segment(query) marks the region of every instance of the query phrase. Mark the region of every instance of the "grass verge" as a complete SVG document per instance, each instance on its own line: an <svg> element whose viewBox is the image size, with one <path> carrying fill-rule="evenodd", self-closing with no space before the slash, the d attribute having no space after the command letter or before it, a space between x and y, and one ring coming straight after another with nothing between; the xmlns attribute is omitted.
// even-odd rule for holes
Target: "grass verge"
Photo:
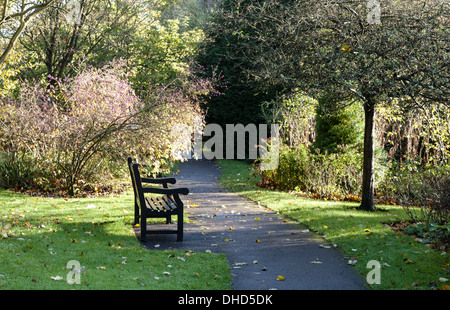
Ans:
<svg viewBox="0 0 450 310"><path fill-rule="evenodd" d="M226 256L221 254L175 251L150 251L144 248L136 238L131 227L133 215L132 195L127 194L115 197L83 198L53 198L35 197L4 190L0 190L0 272L0 290L63 290L67 289L90 290L134 290L141 289L164 290L229 290L231 281ZM75 280L75 284L69 284L67 280ZM71 270L80 268L80 273Z"/></svg>
<svg viewBox="0 0 450 310"><path fill-rule="evenodd" d="M391 230L388 224L409 219L402 207L396 206L379 205L377 212L368 212L356 210L357 204L349 202L317 200L302 198L294 194L264 189L255 185L259 181L255 176L251 175L250 166L244 162L229 160L217 160L222 172L220 182L229 190L235 192L242 196L259 203L308 227L308 229L324 237L332 246L336 246L363 277L367 276L374 267L367 268L370 261L377 261L379 265L380 284L374 283L370 286L374 289L386 290L413 289L421 290L436 289L450 289L448 282L450 266L447 253L436 251L417 241L413 237Z"/></svg>

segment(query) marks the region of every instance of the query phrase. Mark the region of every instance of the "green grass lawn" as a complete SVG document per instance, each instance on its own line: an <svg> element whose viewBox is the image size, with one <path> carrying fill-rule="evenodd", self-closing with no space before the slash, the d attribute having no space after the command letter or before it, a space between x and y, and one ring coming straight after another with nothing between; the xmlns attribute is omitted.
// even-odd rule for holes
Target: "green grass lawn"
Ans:
<svg viewBox="0 0 450 310"><path fill-rule="evenodd" d="M171 290L221 290L230 289L231 278L225 255L219 254L192 252L148 250L141 246L132 229L133 212L132 195L123 195L116 197L82 198L54 198L34 197L0 189L0 279L0 290L65 290L69 289L110 290L134 290L138 289ZM77 274L70 270L78 263L82 270ZM69 284L67 280L79 280L79 284Z"/></svg>
<svg viewBox="0 0 450 310"><path fill-rule="evenodd" d="M445 281L450 278L446 271L450 270L448 254L433 250L417 241L411 236L393 231L387 224L409 219L402 207L379 205L377 212L368 212L356 210L359 204L347 202L306 199L293 194L260 188L256 186L258 179L250 174L250 166L244 162L228 160L218 160L222 173L220 181L227 189L267 207L281 214L306 226L310 230L324 237L327 242L327 246L337 247L364 277L373 269L367 267L368 261L377 260L381 266L380 275L381 284L372 284L372 289L448 289L449 282Z"/></svg>

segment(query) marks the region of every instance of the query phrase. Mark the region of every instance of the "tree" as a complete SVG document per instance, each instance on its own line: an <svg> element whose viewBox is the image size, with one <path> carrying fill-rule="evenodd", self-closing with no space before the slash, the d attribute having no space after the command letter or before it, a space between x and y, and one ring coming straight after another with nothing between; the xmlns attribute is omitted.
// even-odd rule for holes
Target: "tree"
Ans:
<svg viewBox="0 0 450 310"><path fill-rule="evenodd" d="M16 1L2 0L0 3L0 36L7 41L6 46L3 52L0 56L0 65L2 65L7 57L9 55L18 39L24 30L31 18L40 13L58 1L59 0L50 0L42 1L44 0L26 1Z"/></svg>
<svg viewBox="0 0 450 310"><path fill-rule="evenodd" d="M375 210L374 197L374 116L377 105L382 102L388 104L395 99L400 100L402 110L425 106L432 102L449 103L449 45L448 41L449 17L449 4L443 1L395 0L378 1L374 0L298 1L268 0L240 10L238 1L235 10L231 10L226 19L242 20L244 34L249 36L245 53L250 64L248 73L269 85L282 85L288 92L298 88L308 91L316 97L322 92L338 94L343 101L359 100L363 105L365 122L364 135L363 190L360 210Z"/></svg>
<svg viewBox="0 0 450 310"><path fill-rule="evenodd" d="M246 53L249 37L243 34L251 30L245 24L245 20L229 18L235 10L236 5L243 1L235 0L224 0L212 15L211 21L205 29L206 38L198 57L198 62L207 68L211 66L217 67L224 76L224 86L220 89L222 95L205 99L203 107L206 112L206 122L222 125L224 129L226 124L259 124L267 122L262 111L263 102L271 102L277 95L277 87L260 87L259 82L249 77L247 72L250 64L247 60ZM251 6L253 1L244 1L243 7Z"/></svg>
<svg viewBox="0 0 450 310"><path fill-rule="evenodd" d="M24 63L32 62L39 64L31 70L26 70L26 67L22 68L23 74L28 77L39 78L43 75L47 77L50 76L49 81L54 82L54 78L60 79L69 73L74 73L70 65L86 57L88 62L94 64L98 68L107 64L118 55L124 58L128 58L129 54L128 46L135 37L134 30L139 23L137 18L138 4L130 0L110 1L106 0L76 0L78 13L73 17L69 14L71 10L71 2L61 1L36 17L33 23L24 32L19 42L26 52L28 60Z"/></svg>

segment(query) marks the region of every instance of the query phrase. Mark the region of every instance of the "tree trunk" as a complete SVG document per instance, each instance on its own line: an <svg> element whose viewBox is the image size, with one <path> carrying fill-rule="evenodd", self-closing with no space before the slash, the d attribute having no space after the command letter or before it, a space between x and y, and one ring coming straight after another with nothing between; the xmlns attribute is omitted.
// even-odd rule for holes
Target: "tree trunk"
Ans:
<svg viewBox="0 0 450 310"><path fill-rule="evenodd" d="M362 196L362 200L359 209L367 211L375 211L376 209L374 201L374 141L373 137L375 104L374 104L373 100L368 100L364 105L365 119L364 142L364 150L363 173Z"/></svg>

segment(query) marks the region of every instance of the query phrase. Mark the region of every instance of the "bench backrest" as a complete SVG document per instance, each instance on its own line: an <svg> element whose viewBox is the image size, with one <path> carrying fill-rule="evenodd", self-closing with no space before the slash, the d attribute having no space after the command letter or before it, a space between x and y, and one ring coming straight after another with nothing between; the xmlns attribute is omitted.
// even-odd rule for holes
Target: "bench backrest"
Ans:
<svg viewBox="0 0 450 310"><path fill-rule="evenodd" d="M131 158L128 158L128 162L133 188L135 200L135 204L142 210L141 206L145 206L144 196L142 190L142 184L138 167L138 164L134 163L133 163Z"/></svg>

